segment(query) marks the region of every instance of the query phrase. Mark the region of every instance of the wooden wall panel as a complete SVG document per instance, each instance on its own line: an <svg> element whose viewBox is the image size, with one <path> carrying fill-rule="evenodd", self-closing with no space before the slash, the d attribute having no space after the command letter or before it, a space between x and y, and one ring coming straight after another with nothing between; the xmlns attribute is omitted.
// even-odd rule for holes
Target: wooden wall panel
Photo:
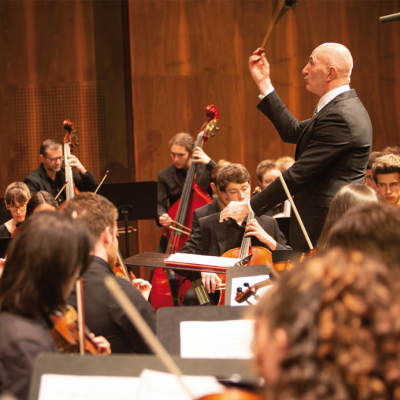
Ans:
<svg viewBox="0 0 400 400"><path fill-rule="evenodd" d="M182 131L196 135L204 118L204 107L212 102L219 108L221 131L204 149L215 160L223 158L244 164L249 170L254 182L256 165L264 159L294 154L294 146L282 143L271 123L256 109L258 91L248 71L247 59L261 43L277 1L233 1L217 0L209 1L167 0L129 1L132 88L136 169L138 180L156 180L157 172L171 164L168 142L173 135ZM302 70L314 48L325 41L339 42L349 47L354 57L354 67L352 84L370 114L374 129L374 149L378 150L388 145L399 145L400 111L400 79L398 75L400 59L400 23L378 24L379 16L400 11L400 1L339 1L301 0L295 10L289 10L276 25L266 45L266 53L271 65L272 81L281 98L298 119L310 118L318 101L318 97L305 91ZM140 223L140 251L152 251L156 249L161 230L149 221Z"/></svg>

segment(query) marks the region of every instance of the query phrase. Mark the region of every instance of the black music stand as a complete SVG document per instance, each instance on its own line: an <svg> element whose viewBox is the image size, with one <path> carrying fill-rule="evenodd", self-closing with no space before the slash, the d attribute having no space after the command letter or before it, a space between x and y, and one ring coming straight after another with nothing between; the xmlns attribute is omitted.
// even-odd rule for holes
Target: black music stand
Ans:
<svg viewBox="0 0 400 400"><path fill-rule="evenodd" d="M136 182L114 183L103 184L98 191L99 194L105 197L117 207L119 214L118 220L122 220L125 222L126 248L127 257L130 257L128 234L128 220L138 220L153 219L157 221L158 217L157 210L157 182L153 181L147 182Z"/></svg>

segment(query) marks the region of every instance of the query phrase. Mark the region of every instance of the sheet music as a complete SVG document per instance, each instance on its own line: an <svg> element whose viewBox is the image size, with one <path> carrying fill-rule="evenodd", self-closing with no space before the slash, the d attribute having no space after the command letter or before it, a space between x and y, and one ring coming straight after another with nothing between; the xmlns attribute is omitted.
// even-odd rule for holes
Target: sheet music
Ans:
<svg viewBox="0 0 400 400"><path fill-rule="evenodd" d="M269 274L266 275L262 275L242 277L232 278L231 302L230 305L233 306L248 306L250 302L250 304L257 304L259 300L266 292L272 288L272 286L265 287L258 289L256 294L257 298L252 296L248 299L249 303L245 301L241 303L236 302L235 297L237 292L237 288L241 287L244 293L247 289L244 285L244 283L248 283L250 287L256 284L265 280L269 279Z"/></svg>
<svg viewBox="0 0 400 400"><path fill-rule="evenodd" d="M148 370L144 370L141 375L141 383L137 400L191 400L193 399L182 386L177 377L168 373L154 371ZM224 389L222 385L218 383L215 377L211 376L184 376L182 379L196 399L206 395L215 393L216 394L221 393Z"/></svg>
<svg viewBox="0 0 400 400"><path fill-rule="evenodd" d="M208 266L223 267L232 267L242 259L235 258L231 258L210 256L199 255L193 254L175 253L168 257L165 261L165 263L172 262L176 262L184 264L192 264Z"/></svg>
<svg viewBox="0 0 400 400"><path fill-rule="evenodd" d="M38 400L91 400L131 400L137 397L140 381L140 377L122 377L100 376L54 375L56 374L44 374L41 378Z"/></svg>
<svg viewBox="0 0 400 400"><path fill-rule="evenodd" d="M224 359L250 359L252 355L251 345L254 337L254 320L249 320L216 321L184 321L180 323L180 353L182 358L201 358Z"/></svg>

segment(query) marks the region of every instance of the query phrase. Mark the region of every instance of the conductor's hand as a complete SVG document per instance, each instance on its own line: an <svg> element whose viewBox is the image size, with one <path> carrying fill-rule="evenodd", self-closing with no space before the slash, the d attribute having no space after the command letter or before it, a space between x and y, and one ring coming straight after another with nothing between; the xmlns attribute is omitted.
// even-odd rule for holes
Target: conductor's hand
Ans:
<svg viewBox="0 0 400 400"><path fill-rule="evenodd" d="M222 222L230 217L236 220L242 220L248 215L250 211L247 202L243 202L231 201L220 214L220 222Z"/></svg>
<svg viewBox="0 0 400 400"><path fill-rule="evenodd" d="M221 283L222 282L218 275L214 273L208 273L202 272L201 274L202 282L206 289L208 293L214 293L215 291Z"/></svg>
<svg viewBox="0 0 400 400"><path fill-rule="evenodd" d="M193 162L200 163L207 165L211 159L200 147L196 147L193 152L192 159L193 157Z"/></svg>
<svg viewBox="0 0 400 400"><path fill-rule="evenodd" d="M159 218L159 222L163 227L167 227L173 223L173 221L167 213L163 213Z"/></svg>
<svg viewBox="0 0 400 400"><path fill-rule="evenodd" d="M140 292L145 299L148 300L152 286L148 281L139 278L137 279L133 279L132 282L133 286L135 286Z"/></svg>
<svg viewBox="0 0 400 400"><path fill-rule="evenodd" d="M261 94L265 95L264 94L273 87L270 78L270 67L265 55L263 48L258 48L253 54L249 59L249 66L250 72L253 78L259 89Z"/></svg>
<svg viewBox="0 0 400 400"><path fill-rule="evenodd" d="M276 249L276 242L260 225L256 219L252 219L252 220L247 222L245 236L253 236L260 240L263 243L267 244L269 248L273 251Z"/></svg>
<svg viewBox="0 0 400 400"><path fill-rule="evenodd" d="M111 354L111 351L110 344L103 336L99 336L95 337L96 336L92 333L90 333L90 338L97 346L97 348L99 352L99 354L103 355L107 355Z"/></svg>
<svg viewBox="0 0 400 400"><path fill-rule="evenodd" d="M82 174L85 174L87 170L86 169L75 155L70 155L69 158L69 162L71 167L78 172Z"/></svg>

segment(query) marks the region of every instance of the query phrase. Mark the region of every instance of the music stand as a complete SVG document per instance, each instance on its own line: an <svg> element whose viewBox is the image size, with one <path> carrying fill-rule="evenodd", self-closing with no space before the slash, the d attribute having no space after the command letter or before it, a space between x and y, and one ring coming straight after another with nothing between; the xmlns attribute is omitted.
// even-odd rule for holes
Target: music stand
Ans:
<svg viewBox="0 0 400 400"><path fill-rule="evenodd" d="M153 181L147 182L136 182L114 183L103 184L100 188L97 193L105 197L117 207L119 215L118 218L119 221L124 221L125 225L126 252L128 257L130 256L128 234L128 220L133 220L158 219L157 210L157 182Z"/></svg>

